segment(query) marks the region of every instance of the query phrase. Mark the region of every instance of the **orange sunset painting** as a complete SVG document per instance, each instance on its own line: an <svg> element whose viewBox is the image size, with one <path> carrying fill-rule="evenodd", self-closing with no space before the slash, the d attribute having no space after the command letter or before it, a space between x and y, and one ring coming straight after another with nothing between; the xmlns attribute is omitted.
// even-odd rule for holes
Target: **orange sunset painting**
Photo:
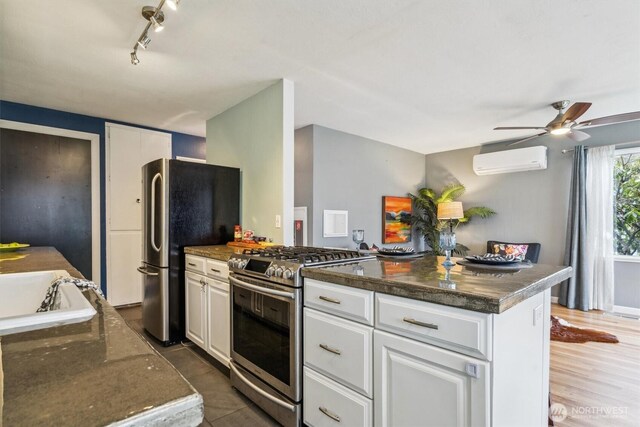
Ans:
<svg viewBox="0 0 640 427"><path fill-rule="evenodd" d="M383 196L383 243L405 243L411 241L411 230L410 219L412 212L412 205L410 197L405 197Z"/></svg>

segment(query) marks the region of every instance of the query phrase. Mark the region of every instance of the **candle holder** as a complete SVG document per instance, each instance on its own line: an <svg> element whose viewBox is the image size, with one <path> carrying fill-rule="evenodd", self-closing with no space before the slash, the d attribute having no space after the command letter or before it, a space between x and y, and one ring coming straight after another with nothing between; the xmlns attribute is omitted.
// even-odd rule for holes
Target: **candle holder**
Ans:
<svg viewBox="0 0 640 427"><path fill-rule="evenodd" d="M463 207L461 202L444 202L437 205L437 218L440 220L448 220L448 228L443 228L440 233L439 240L439 244L440 248L445 250L446 260L441 264L446 267L450 267L456 264L451 259L451 254L456 246L456 238L453 227L453 221L464 217Z"/></svg>

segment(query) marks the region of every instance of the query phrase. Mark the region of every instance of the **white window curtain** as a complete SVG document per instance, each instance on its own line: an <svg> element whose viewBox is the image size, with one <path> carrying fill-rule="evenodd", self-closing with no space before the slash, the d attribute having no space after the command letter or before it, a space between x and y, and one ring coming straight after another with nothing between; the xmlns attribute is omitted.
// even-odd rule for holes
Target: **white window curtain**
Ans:
<svg viewBox="0 0 640 427"><path fill-rule="evenodd" d="M613 307L614 282L613 239L614 185L614 162L615 146L610 146L589 148L587 152L586 173L586 226L587 244L586 251L587 265L591 270L591 280L586 285L591 287L590 292L591 297L590 308L599 310L612 311Z"/></svg>

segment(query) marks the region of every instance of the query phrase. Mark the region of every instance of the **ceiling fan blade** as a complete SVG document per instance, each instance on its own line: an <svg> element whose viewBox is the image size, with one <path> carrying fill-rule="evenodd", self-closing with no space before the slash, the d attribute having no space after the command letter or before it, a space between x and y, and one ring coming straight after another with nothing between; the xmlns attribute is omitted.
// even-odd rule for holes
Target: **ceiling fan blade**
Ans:
<svg viewBox="0 0 640 427"><path fill-rule="evenodd" d="M592 103L576 102L563 114L561 122L562 124L566 121L574 121L581 116L591 107Z"/></svg>
<svg viewBox="0 0 640 427"><path fill-rule="evenodd" d="M530 126L532 127L497 127L492 130L529 130L533 129L536 130L541 129L539 130L546 129L545 127L536 127Z"/></svg>
<svg viewBox="0 0 640 427"><path fill-rule="evenodd" d="M625 122L629 121L640 120L640 110L635 112L625 113L588 120L580 123L574 127L582 128L587 127L593 127L612 124Z"/></svg>
<svg viewBox="0 0 640 427"><path fill-rule="evenodd" d="M516 141L512 143L508 144L508 146L511 146L523 143L524 142L537 138L543 135L547 134L547 132L545 132L525 138L521 140Z"/></svg>
<svg viewBox="0 0 640 427"><path fill-rule="evenodd" d="M590 135L584 132L577 130L572 129L572 130L567 136L571 139L577 142L580 142L590 138Z"/></svg>

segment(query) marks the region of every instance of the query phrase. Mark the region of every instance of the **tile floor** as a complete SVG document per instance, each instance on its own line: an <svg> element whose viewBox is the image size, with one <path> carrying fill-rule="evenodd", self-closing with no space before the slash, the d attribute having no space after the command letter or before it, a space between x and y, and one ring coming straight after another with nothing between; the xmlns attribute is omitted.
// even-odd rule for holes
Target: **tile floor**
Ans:
<svg viewBox="0 0 640 427"><path fill-rule="evenodd" d="M183 375L203 397L205 417L201 427L244 426L258 427L267 426L279 426L274 420L241 394L232 388L227 373L223 373L225 367L220 364L213 366L218 362L207 360L209 356L192 345L184 346L179 344L168 347L163 347L146 334L142 328L140 306L117 309L132 329L139 333Z"/></svg>

